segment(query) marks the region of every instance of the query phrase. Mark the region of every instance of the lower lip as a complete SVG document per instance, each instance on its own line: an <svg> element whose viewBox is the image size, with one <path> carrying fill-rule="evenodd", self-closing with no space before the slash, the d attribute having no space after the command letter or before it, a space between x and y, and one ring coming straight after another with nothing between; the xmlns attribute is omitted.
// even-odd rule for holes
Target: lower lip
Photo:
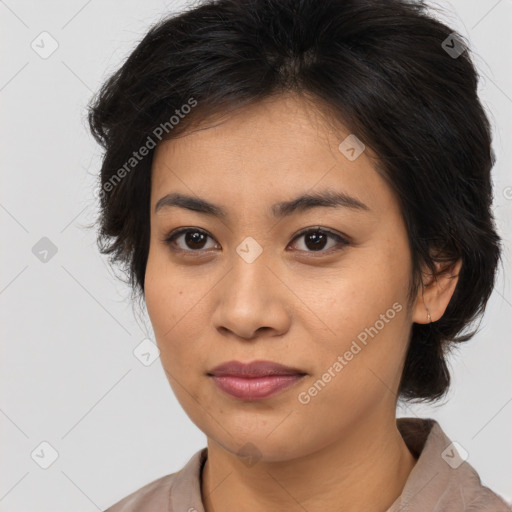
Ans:
<svg viewBox="0 0 512 512"><path fill-rule="evenodd" d="M291 375L281 375L252 378L246 378L230 376L214 376L212 377L217 386L226 393L236 398L251 401L264 399L288 388L301 379L305 375L296 374Z"/></svg>

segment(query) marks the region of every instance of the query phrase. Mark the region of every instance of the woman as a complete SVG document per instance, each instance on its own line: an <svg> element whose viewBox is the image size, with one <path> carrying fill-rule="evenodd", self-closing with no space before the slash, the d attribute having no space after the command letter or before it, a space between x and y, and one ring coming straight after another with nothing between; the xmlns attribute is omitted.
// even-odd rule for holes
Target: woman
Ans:
<svg viewBox="0 0 512 512"><path fill-rule="evenodd" d="M482 313L493 288L501 247L492 216L491 170L493 163L489 122L477 96L477 75L465 44L454 31L428 15L424 4L402 0L211 0L156 24L95 98L88 116L93 134L106 150L101 171L100 249L127 269L134 294L145 302L168 381L189 418L207 435L207 447L196 453L181 471L153 481L110 507L108 512L337 510L350 511L510 511L506 501L481 483L462 446L451 442L434 419L396 418L397 400L435 401L446 393L450 380L445 358L447 351L475 334L464 329Z"/></svg>

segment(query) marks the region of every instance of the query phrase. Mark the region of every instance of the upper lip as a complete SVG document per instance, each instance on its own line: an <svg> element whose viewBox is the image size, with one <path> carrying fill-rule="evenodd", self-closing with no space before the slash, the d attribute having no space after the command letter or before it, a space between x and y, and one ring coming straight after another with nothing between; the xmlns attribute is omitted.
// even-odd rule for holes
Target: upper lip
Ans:
<svg viewBox="0 0 512 512"><path fill-rule="evenodd" d="M219 376L235 376L248 378L272 375L293 375L298 374L305 375L305 373L299 369L282 365L271 361L262 361L254 361L249 363L245 363L237 361L228 361L217 366L208 372L208 375Z"/></svg>

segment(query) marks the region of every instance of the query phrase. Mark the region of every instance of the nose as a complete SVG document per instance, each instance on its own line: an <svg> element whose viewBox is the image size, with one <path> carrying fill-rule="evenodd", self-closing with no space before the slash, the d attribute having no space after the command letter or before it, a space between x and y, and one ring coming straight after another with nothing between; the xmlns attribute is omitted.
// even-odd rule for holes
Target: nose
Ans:
<svg viewBox="0 0 512 512"><path fill-rule="evenodd" d="M258 336L258 331L266 336L276 336L281 335L289 329L290 321L290 309L286 307L293 295L276 275L275 267L264 255L265 250L259 257L250 263L235 253L231 270L214 289L216 306L213 316L214 327L221 332L224 336L228 335L246 340L252 340Z"/></svg>

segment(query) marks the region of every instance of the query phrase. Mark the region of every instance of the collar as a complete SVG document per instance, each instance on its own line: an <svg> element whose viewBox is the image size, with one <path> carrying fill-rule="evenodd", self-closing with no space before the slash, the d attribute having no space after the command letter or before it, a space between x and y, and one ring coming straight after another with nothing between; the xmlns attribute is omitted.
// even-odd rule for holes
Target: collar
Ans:
<svg viewBox="0 0 512 512"><path fill-rule="evenodd" d="M492 510L496 512L511 512L511 508L503 499L488 488L482 485L477 472L466 460L468 454L461 445L449 439L435 420L418 418L397 418L397 427L410 451L417 457L417 461L406 482L401 494L386 512L427 511L438 512L446 510L456 512Z"/></svg>

